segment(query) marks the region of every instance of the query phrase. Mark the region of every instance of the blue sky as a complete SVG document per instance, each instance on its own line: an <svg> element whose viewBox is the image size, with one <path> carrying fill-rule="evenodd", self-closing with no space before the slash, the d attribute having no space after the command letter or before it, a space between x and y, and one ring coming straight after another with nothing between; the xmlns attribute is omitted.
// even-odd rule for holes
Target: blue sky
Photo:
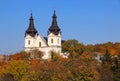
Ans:
<svg viewBox="0 0 120 81"><path fill-rule="evenodd" d="M18 52L24 49L24 35L25 31L28 27L29 22L30 12L32 9L36 29L38 30L39 34L44 35L42 36L47 36L47 31L51 24L51 23L54 7L56 8L56 12L57 16L58 24L62 31L62 38L66 40L71 39L75 39L84 44L93 44L104 43L109 41L114 42L120 42L120 0L1 0L0 3L0 54L9 54L13 53Z"/></svg>

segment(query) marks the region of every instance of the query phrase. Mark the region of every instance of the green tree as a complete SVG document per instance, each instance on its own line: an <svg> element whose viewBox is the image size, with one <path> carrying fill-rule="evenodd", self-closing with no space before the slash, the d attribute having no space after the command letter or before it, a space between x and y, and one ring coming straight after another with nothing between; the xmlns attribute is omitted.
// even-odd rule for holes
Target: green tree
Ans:
<svg viewBox="0 0 120 81"><path fill-rule="evenodd" d="M69 54L69 58L77 58L83 53L84 49L84 45L79 43L77 40L69 40L65 41L62 45L62 51L64 52L68 52Z"/></svg>

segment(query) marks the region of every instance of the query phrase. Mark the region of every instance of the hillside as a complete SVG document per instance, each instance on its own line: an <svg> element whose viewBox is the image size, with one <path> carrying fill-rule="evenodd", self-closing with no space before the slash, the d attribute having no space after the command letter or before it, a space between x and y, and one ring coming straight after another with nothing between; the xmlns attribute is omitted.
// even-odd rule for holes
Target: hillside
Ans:
<svg viewBox="0 0 120 81"><path fill-rule="evenodd" d="M91 45L93 44L87 45L83 45L85 44L80 43L76 40L68 40L63 43L62 44L62 51L64 54L68 54L68 58L64 58L60 56L60 54L53 52L51 52L51 59L45 60L44 60L41 58L43 54L39 51L38 50L34 50L29 53L23 52L25 51L10 55L1 55L0 58L0 81L120 81L120 43L114 43L110 42L101 44Z"/></svg>

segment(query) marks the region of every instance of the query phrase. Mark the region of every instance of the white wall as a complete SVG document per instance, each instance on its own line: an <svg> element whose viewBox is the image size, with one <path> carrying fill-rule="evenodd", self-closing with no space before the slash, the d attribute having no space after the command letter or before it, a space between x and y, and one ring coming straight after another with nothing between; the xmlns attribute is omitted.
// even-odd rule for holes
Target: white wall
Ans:
<svg viewBox="0 0 120 81"><path fill-rule="evenodd" d="M43 52L44 54L43 59L47 59L51 58L50 55L51 51L53 51L57 53L60 53L61 55L61 35L59 34L60 35L55 35L51 33L51 34L48 35L48 46L46 41L41 35L37 35L34 37L29 36L31 35L26 35L25 40L25 49L23 49L27 52L29 52L31 50L37 49ZM39 42L41 42L41 47L39 46ZM53 43L51 43L51 39L53 39ZM28 42L30 39L30 44L28 44ZM59 42L58 40L59 38Z"/></svg>
<svg viewBox="0 0 120 81"><path fill-rule="evenodd" d="M61 46L61 35L59 34L60 35L55 35L52 33L51 32L48 36L48 45L51 46ZM52 44L51 39L53 39L53 43Z"/></svg>
<svg viewBox="0 0 120 81"><path fill-rule="evenodd" d="M37 35L34 37L29 36L31 35L27 35L25 38L25 48L30 48L34 47L32 48L36 47L40 47L39 45L39 41L41 43L41 47L42 47L47 46L46 41L41 37L43 36ZM30 40L30 44L28 43Z"/></svg>

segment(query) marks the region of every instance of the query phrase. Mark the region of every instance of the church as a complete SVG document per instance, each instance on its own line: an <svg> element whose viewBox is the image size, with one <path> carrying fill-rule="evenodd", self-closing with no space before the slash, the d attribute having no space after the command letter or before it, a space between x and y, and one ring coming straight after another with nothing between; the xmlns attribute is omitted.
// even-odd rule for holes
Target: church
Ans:
<svg viewBox="0 0 120 81"><path fill-rule="evenodd" d="M50 57L50 55L51 51L61 54L62 54L61 51L61 30L58 25L57 23L57 19L56 12L55 9L52 17L52 21L51 25L48 29L47 37L43 37L39 34L34 25L34 20L32 14L33 13L31 13L29 21L29 25L26 31L25 32L25 40L24 51L28 52L32 50L38 49L39 51L43 52L43 57L41 58L45 59L49 59Z"/></svg>

